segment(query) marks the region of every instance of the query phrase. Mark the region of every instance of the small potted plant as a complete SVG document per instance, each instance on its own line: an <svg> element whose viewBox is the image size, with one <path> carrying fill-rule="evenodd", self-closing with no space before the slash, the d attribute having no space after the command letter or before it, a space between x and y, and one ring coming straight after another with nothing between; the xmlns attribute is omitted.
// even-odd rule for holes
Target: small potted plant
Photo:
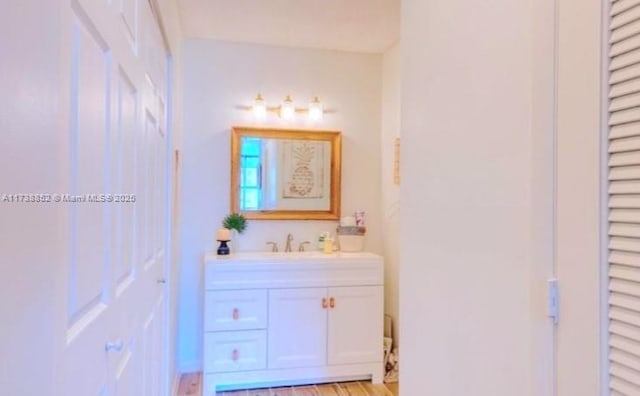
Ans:
<svg viewBox="0 0 640 396"><path fill-rule="evenodd" d="M235 251L238 251L238 234L242 234L246 229L248 225L246 217L241 214L237 213L230 213L223 219L222 224L223 227L232 231L233 234L232 239L232 245Z"/></svg>
<svg viewBox="0 0 640 396"><path fill-rule="evenodd" d="M228 214L223 220L222 225L223 227L228 229L237 231L240 235L247 227L247 221L246 217L241 214L237 213Z"/></svg>

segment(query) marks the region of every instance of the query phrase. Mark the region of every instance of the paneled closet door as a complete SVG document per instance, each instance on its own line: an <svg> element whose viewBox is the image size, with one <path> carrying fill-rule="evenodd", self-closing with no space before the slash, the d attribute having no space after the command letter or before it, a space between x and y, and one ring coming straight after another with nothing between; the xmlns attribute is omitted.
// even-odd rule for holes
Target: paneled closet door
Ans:
<svg viewBox="0 0 640 396"><path fill-rule="evenodd" d="M67 203L70 222L68 226L68 264L63 270L65 280L57 293L65 306L66 339L60 351L57 395L164 395L163 383L165 332L164 303L164 249L167 232L166 217L166 148L164 99L166 72L164 64L166 54L158 26L148 2L144 0L72 0L62 12L65 35L61 48L69 58L69 113L68 135L71 164L68 177L68 193L80 200Z"/></svg>

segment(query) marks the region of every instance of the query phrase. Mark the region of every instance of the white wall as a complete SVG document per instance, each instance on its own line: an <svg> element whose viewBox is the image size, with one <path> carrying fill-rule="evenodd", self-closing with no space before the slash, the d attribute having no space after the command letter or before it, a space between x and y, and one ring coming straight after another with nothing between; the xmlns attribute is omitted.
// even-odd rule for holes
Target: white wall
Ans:
<svg viewBox="0 0 640 396"><path fill-rule="evenodd" d="M343 131L342 194L342 211L344 215L359 209L366 211L368 228L366 250L382 253L380 175L381 56L373 55L228 43L205 40L187 40L184 44L184 67L183 72L184 96L183 180L181 195L181 259L179 325L179 360L182 371L198 370L201 363L202 254L215 249L214 237L222 219L229 211L229 174L230 128L235 125L250 125L254 123L251 113L237 107L250 105L256 94L260 91L270 105L276 105L289 93L298 104L306 105L316 94L329 111L321 125L308 125L302 122L287 126L274 117L267 120L270 125L293 127L335 129ZM295 238L294 245L305 240L315 241L320 232L334 230L337 223L312 221L250 221L248 230L242 235L241 250L266 250L266 240L277 240L282 250L287 233L291 232Z"/></svg>
<svg viewBox="0 0 640 396"><path fill-rule="evenodd" d="M60 185L60 174L67 164L59 149L61 129L59 115L60 98L59 63L61 22L59 16L66 8L56 1L45 2L22 1L18 2L4 2L0 20L3 30L0 40L3 60L0 64L0 141L3 153L0 157L0 194L41 193L56 192ZM54 388L55 347L56 343L55 290L56 274L64 262L63 233L58 227L65 212L62 205L0 202L0 276L2 280L0 304L0 340L0 382L3 394L15 394L26 393L36 395L50 394Z"/></svg>
<svg viewBox="0 0 640 396"><path fill-rule="evenodd" d="M394 142L401 134L400 118L400 43L397 42L383 54L382 69L382 107L381 150L381 179L382 205L381 209L384 234L383 242L385 261L385 313L391 316L393 320L394 343L398 343L399 336L398 327L398 274L400 255L400 190L399 185L394 184L393 176L394 154Z"/></svg>
<svg viewBox="0 0 640 396"><path fill-rule="evenodd" d="M402 184L400 295L400 328L403 347L401 355L400 381L403 395L428 395L521 396L546 395L537 389L544 367L552 366L549 356L538 356L535 345L551 345L549 323L541 305L532 301L545 298L538 277L549 264L532 261L532 251L549 243L532 237L538 232L533 214L549 209L534 202L549 181L550 174L533 184L537 161L548 157L548 152L532 134L540 132L531 125L538 111L548 116L533 93L534 77L549 85L544 73L537 71L539 56L550 56L548 46L534 47L533 1L496 0L490 4L460 0L404 0L403 4L401 53L402 65Z"/></svg>

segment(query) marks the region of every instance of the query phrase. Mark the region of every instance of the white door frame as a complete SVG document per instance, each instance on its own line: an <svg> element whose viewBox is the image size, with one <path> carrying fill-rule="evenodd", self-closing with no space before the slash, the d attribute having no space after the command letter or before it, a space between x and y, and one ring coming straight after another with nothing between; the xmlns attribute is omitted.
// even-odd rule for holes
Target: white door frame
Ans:
<svg viewBox="0 0 640 396"><path fill-rule="evenodd" d="M600 381L600 396L610 395L609 352L609 292L609 267L608 263L609 249L608 221L609 211L608 205L609 195L608 168L609 155L608 151L609 141L609 127L608 123L609 115L609 102L608 98L609 84L609 36L608 28L610 21L610 16L611 1L602 0L601 31L601 51L600 100L601 113L600 126L600 221L599 229L600 247L600 304L598 314L600 318L600 357L599 361Z"/></svg>
<svg viewBox="0 0 640 396"><path fill-rule="evenodd" d="M547 313L548 281L556 277L555 244L556 232L555 221L556 211L555 202L557 162L555 156L557 132L556 95L557 79L557 39L556 0L535 0L532 4L533 47L532 72L532 110L531 115L532 179L531 183L532 215L532 267L531 265L533 317ZM556 329L552 318L545 318L548 323L534 327L535 332L531 337L533 356L536 362L533 366L532 378L533 394L538 395L551 396L555 394L556 382L555 377L557 364L555 356L557 338Z"/></svg>
<svg viewBox="0 0 640 396"><path fill-rule="evenodd" d="M173 377L170 371L171 366L169 362L174 357L170 356L171 346L174 337L171 324L171 310L172 302L171 298L173 286L171 275L171 266L173 253L172 236L173 225L172 223L173 191L175 187L172 176L174 163L173 148L173 78L173 62L170 53L167 53L167 66L166 123L167 142L166 147L166 165L165 174L167 189L166 188L165 227L166 235L164 236L166 252L163 264L164 268L164 315L165 321L164 326L164 344L163 349L164 363L163 367L164 375L164 383L165 396L171 396L173 385Z"/></svg>
<svg viewBox="0 0 640 396"><path fill-rule="evenodd" d="M165 199L165 222L164 229L165 233L163 237L165 248L165 253L163 261L163 279L165 283L163 288L164 318L163 330L164 334L164 342L162 354L163 358L163 396L170 396L172 391L174 379L170 371L171 349L170 345L174 336L171 324L171 309L172 303L171 298L173 285L171 277L171 267L173 251L172 238L173 222L172 224L173 191L175 187L172 176L174 163L173 149L174 145L173 138L173 117L174 113L173 104L174 91L173 87L174 77L173 60L170 43L166 35L164 24L158 10L157 0L151 0L150 4L164 42L166 59L166 96L165 100L166 128L166 139L165 152L166 158L164 174L166 184Z"/></svg>
<svg viewBox="0 0 640 396"><path fill-rule="evenodd" d="M557 181L556 199L557 217L556 256L558 276L560 283L560 322L557 332L557 396L588 396L607 395L605 339L606 323L606 257L606 205L604 175L604 127L607 118L604 113L603 44L604 0L557 0L558 38L558 96Z"/></svg>

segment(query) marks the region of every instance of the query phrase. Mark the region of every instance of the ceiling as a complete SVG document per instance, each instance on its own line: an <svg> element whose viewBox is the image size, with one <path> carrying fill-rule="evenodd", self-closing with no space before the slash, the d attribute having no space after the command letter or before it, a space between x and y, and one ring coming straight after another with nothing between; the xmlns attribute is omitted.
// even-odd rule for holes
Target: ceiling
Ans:
<svg viewBox="0 0 640 396"><path fill-rule="evenodd" d="M382 53L398 40L400 35L400 0L178 0L182 21L183 32L188 37L295 47L325 49L372 53Z"/></svg>

